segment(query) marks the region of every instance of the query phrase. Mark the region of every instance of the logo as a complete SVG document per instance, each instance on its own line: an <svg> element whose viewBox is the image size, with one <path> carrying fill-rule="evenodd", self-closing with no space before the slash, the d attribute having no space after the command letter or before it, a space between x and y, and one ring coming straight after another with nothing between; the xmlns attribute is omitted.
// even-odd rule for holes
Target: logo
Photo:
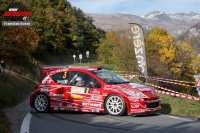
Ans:
<svg viewBox="0 0 200 133"><path fill-rule="evenodd" d="M47 88L42 88L41 87L40 92L48 92L50 90Z"/></svg>
<svg viewBox="0 0 200 133"><path fill-rule="evenodd" d="M73 104L72 103L68 103L67 106L67 108L75 108Z"/></svg>
<svg viewBox="0 0 200 133"><path fill-rule="evenodd" d="M64 94L55 94L51 92L50 91L49 96L54 97L64 97Z"/></svg>
<svg viewBox="0 0 200 133"><path fill-rule="evenodd" d="M87 102L83 102L82 105L85 106L97 107L101 108L101 103L95 103Z"/></svg>
<svg viewBox="0 0 200 133"><path fill-rule="evenodd" d="M32 12L33 11L18 11L18 8L9 8L9 10L5 12L4 12L3 16L6 17L23 17L22 20L26 20L31 16Z"/></svg>
<svg viewBox="0 0 200 133"><path fill-rule="evenodd" d="M154 95L153 91L149 91L149 93L153 96Z"/></svg>
<svg viewBox="0 0 200 133"><path fill-rule="evenodd" d="M83 96L75 94L71 94L70 97L73 98L78 98L82 99L83 97Z"/></svg>
<svg viewBox="0 0 200 133"><path fill-rule="evenodd" d="M32 11L30 11L26 10L26 7L21 8L21 6L18 7L22 10L18 10L18 8L9 8L7 12L6 10L3 14L4 17L9 19L5 19L10 21L2 21L2 26L33 26L33 21L27 21L32 14ZM24 10L26 11L21 11Z"/></svg>

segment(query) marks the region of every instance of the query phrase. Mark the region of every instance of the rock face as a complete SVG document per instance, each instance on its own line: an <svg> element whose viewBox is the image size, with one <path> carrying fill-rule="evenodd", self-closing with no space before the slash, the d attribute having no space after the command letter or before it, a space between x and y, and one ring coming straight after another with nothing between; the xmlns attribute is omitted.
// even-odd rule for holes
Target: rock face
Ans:
<svg viewBox="0 0 200 133"><path fill-rule="evenodd" d="M138 16L130 14L123 14L119 13L113 14L93 14L91 13L85 14L93 17L94 21L94 23L93 24L99 28L106 30L104 31L112 30L110 29L117 31L123 31L129 28L128 22L129 23L136 23L140 24L143 28L143 29L148 31L152 29L154 27L160 27L164 28L170 33L174 36L176 37L182 34L190 29L190 27L191 27L199 22L200 22L200 14L194 12L184 13L166 14L168 13L157 11L153 11L148 13L144 16Z"/></svg>

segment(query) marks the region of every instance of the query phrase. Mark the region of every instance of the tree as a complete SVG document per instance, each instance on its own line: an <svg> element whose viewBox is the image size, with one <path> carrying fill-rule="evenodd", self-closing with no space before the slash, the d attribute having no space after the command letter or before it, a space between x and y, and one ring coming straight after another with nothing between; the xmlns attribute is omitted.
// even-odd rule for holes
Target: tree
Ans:
<svg viewBox="0 0 200 133"><path fill-rule="evenodd" d="M131 35L130 34L129 32L125 32L125 34L122 34L120 38L115 40L113 50L113 55L114 63L122 70L132 72L137 72L139 71L138 66L136 60L134 49L134 46L132 40L127 37Z"/></svg>
<svg viewBox="0 0 200 133"><path fill-rule="evenodd" d="M155 76L158 75L159 75L166 78L172 77L172 75L176 74L180 75L180 71L178 70L174 71L176 70L172 67L177 67L178 64L176 63L175 58L177 55L177 50L175 45L175 41L172 35L168 33L165 29L161 28L157 28L155 27L151 32L147 39L146 44L147 58L148 66L147 64L148 69L150 69L151 74Z"/></svg>

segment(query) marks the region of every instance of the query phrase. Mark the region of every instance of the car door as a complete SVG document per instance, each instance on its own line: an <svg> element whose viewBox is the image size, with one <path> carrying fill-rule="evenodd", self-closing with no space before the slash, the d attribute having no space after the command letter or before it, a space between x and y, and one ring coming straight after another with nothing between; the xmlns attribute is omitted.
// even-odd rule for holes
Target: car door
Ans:
<svg viewBox="0 0 200 133"><path fill-rule="evenodd" d="M76 108L80 111L85 112L97 112L96 109L100 110L102 106L101 88L101 84L89 74L83 72L79 72L73 71L74 72L69 72L69 85L71 85L71 91L70 93L72 101L72 105L69 106L72 107ZM76 84L79 82L75 80L78 79L82 79L82 84Z"/></svg>
<svg viewBox="0 0 200 133"><path fill-rule="evenodd" d="M66 110L66 107L69 102L65 100L70 98L70 95L67 95L69 94L65 92L69 92L71 88L72 87L68 85L68 76L67 71L62 71L64 72L59 72L52 75L51 74L51 78L53 81L51 84L51 89L50 89L48 94L50 101L50 106L52 110Z"/></svg>

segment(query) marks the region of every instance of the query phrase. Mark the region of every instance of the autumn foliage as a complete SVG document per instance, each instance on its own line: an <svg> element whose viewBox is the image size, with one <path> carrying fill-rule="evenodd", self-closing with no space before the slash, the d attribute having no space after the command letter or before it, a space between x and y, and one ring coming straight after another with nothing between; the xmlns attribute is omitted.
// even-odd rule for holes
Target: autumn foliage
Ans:
<svg viewBox="0 0 200 133"><path fill-rule="evenodd" d="M47 54L56 55L60 55L70 53L79 53L83 51L89 50L91 52L95 52L95 50L98 46L100 38L104 37L105 32L93 25L93 19L89 16L83 13L83 11L72 6L68 1L62 0L28 0L30 1L22 0L10 0L6 1L4 0L0 0L0 15L1 13L0 20L3 21L22 21L20 17L3 17L2 15L10 8L18 8L18 10L32 11L31 16L27 19L33 21L33 27L27 27L13 26L9 27L5 26L0 28L0 58L4 58L7 63L21 65L27 61L31 57L35 57L40 58Z"/></svg>

